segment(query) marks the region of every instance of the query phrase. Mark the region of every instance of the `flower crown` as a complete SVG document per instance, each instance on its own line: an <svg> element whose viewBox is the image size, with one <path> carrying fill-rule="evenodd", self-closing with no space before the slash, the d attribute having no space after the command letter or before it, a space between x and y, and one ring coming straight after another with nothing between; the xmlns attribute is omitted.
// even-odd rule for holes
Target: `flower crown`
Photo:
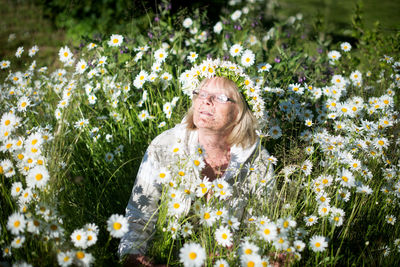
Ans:
<svg viewBox="0 0 400 267"><path fill-rule="evenodd" d="M225 77L235 82L238 87L240 92L249 106L256 118L260 121L264 118L264 102L261 96L261 92L260 87L255 84L248 75L246 75L241 67L230 61L222 61L218 59L207 59L201 63L182 73L179 79L182 85L182 89L184 93L192 97L192 93L198 86L203 79L215 77Z"/></svg>

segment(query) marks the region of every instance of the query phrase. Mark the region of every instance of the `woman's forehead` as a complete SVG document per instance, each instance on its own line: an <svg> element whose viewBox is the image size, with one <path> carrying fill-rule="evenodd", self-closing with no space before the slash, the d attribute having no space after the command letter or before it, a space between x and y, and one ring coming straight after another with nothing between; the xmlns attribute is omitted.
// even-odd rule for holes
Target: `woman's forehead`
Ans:
<svg viewBox="0 0 400 267"><path fill-rule="evenodd" d="M206 82L202 89L209 91L213 91L224 92L226 93L232 90L230 87L232 86L229 83L223 79L213 78L215 79L210 79L210 80Z"/></svg>

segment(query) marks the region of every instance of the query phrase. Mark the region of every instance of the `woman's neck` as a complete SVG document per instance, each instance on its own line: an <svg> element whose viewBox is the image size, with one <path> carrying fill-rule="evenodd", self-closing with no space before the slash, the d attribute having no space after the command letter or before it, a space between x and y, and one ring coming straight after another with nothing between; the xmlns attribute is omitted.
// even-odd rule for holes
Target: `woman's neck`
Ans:
<svg viewBox="0 0 400 267"><path fill-rule="evenodd" d="M198 134L199 142L203 147L206 151L206 152L210 157L219 156L217 155L212 155L215 154L223 154L230 150L230 147L227 141L227 134L223 133L219 133L205 130L199 129Z"/></svg>

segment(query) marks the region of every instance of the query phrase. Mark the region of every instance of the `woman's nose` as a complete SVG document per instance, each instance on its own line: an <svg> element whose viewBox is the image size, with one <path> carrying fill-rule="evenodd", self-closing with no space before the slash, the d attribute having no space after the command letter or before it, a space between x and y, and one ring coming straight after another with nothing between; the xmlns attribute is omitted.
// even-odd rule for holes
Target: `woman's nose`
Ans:
<svg viewBox="0 0 400 267"><path fill-rule="evenodd" d="M213 95L208 95L207 97L202 100L206 102L204 103L211 104L209 105L214 104L215 98L215 96Z"/></svg>

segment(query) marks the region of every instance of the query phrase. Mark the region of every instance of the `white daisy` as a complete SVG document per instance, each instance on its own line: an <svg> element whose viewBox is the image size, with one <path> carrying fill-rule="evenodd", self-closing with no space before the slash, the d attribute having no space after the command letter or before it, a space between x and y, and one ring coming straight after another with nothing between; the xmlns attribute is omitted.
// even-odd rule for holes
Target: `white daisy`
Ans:
<svg viewBox="0 0 400 267"><path fill-rule="evenodd" d="M121 45L123 41L123 36L121 35L116 34L112 34L109 41L108 40L108 45L112 47L117 47L121 46Z"/></svg>
<svg viewBox="0 0 400 267"><path fill-rule="evenodd" d="M183 247L180 250L180 255L179 253L180 261L185 267L200 267L203 265L206 258L206 254L205 250L201 245L194 243L185 243Z"/></svg>
<svg viewBox="0 0 400 267"><path fill-rule="evenodd" d="M115 215L111 215L109 219L107 221L107 229L110 233L111 236L117 238L121 238L128 230L128 221L126 217L122 216L123 215L113 214Z"/></svg>

